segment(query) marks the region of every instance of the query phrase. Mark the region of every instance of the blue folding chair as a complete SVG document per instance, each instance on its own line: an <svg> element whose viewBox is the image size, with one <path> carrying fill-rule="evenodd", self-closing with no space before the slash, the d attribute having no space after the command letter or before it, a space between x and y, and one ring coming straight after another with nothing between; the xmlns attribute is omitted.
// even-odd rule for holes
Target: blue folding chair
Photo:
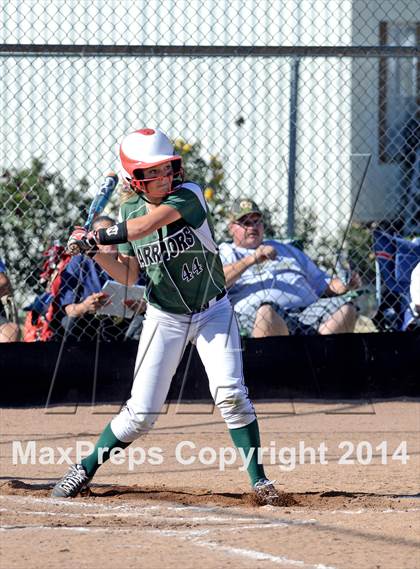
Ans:
<svg viewBox="0 0 420 569"><path fill-rule="evenodd" d="M377 312L373 319L374 323L380 331L399 331L406 330L415 317L410 306L410 297L409 292L412 269L420 262L420 243L411 241L378 229L373 232L373 249L375 254L376 270L376 297L378 308Z"/></svg>

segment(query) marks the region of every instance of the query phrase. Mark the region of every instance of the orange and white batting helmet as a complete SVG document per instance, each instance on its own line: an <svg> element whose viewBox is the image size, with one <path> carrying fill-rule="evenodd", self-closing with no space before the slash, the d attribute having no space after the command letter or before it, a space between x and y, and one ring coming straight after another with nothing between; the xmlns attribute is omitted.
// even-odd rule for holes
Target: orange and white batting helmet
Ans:
<svg viewBox="0 0 420 569"><path fill-rule="evenodd" d="M124 137L120 146L120 156L123 177L130 185L135 190L144 192L146 183L158 178L146 178L144 175L144 169L160 165L169 161L172 164L173 178L183 178L183 168L182 157L174 153L174 148L167 136L161 131L157 129L144 128L133 132Z"/></svg>

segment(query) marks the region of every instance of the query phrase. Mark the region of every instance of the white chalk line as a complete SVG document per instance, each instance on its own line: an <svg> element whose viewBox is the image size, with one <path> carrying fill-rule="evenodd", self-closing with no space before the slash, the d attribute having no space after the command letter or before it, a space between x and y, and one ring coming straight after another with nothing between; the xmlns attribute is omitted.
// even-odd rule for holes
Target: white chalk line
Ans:
<svg viewBox="0 0 420 569"><path fill-rule="evenodd" d="M402 510L389 508L382 510L375 510L366 508L362 508L357 510L318 510L310 510L311 514L319 515L322 514L335 514L353 515L368 514L372 513L377 514L405 514L413 512L419 512L420 508L407 508ZM289 511L292 513L302 513L302 511L297 509L290 509Z"/></svg>
<svg viewBox="0 0 420 569"><path fill-rule="evenodd" d="M77 513L59 512L55 512L47 510L41 511L30 511L4 508L0 508L0 512L10 512L17 515L29 515L50 516L78 518L82 517L93 518L139 518L147 516L147 513L139 512L109 512L87 513L83 512ZM247 522L251 520L248 518L244 519L231 517L203 516L199 517L197 516L188 517L182 516L161 516L161 518L169 522L182 522L186 521L191 522L203 522L211 524L219 524L235 522ZM263 525L266 527L271 524L268 519ZM287 525L283 522L280 522L284 525ZM156 516L152 519L156 520Z"/></svg>
<svg viewBox="0 0 420 569"><path fill-rule="evenodd" d="M101 503L90 503L65 499L43 498L37 498L30 496L19 496L10 495L6 496L0 496L1 499L27 503L32 504L42 504L45 506L63 506L67 508L78 509L89 508L91 509L96 508L108 512L112 512L108 515L120 515L121 512L130 512L135 516L144 516L146 511L172 511L170 512L187 511L195 512L198 510L202 512L213 512L218 509L213 507L209 508L202 507L198 508L194 506L181 507L171 506L166 507L161 505L157 506L132 506L128 504L115 506ZM251 515L233 516L228 516L224 514L200 517L200 516L184 518L178 515L174 516L169 516L166 512L165 519L183 519L189 521L212 521L216 522L225 521L236 522L234 523L256 521L261 522L261 517L256 517ZM98 515L96 514L85 514L88 515ZM271 521L268 517L267 522Z"/></svg>
<svg viewBox="0 0 420 569"><path fill-rule="evenodd" d="M305 569L336 569L335 567L322 564L308 564L300 560L291 559L286 556L277 556L259 551L220 545L218 543L194 540L194 544L211 549L215 549L218 551L224 551L227 553L257 560L269 561L276 564L289 566L291 565Z"/></svg>
<svg viewBox="0 0 420 569"><path fill-rule="evenodd" d="M219 531L228 532L236 532L239 530L245 530L264 529L264 530L276 528L287 528L296 525L314 525L314 523L304 521L298 524L282 522L262 523L249 524L232 527L233 526L227 527L219 525L202 531L205 531L206 533ZM14 512L20 515L20 514L46 517L57 516L75 519L80 519L81 515L73 514L63 514L43 512ZM161 518L161 520L168 524L174 520L165 518ZM192 520L186 518L178 520L180 524L186 521L190 522ZM49 527L56 530L58 526L42 526L48 529ZM31 523L24 526L19 526L19 528L28 527L28 528L32 527ZM0 528L8 528L9 526L5 525L1 525ZM184 531L182 530L164 530L169 532L174 531ZM106 517L104 516L95 516L95 518L100 517ZM133 516L123 516L126 517L135 517ZM207 520L199 520L203 522ZM144 528L137 528L138 529L146 529Z"/></svg>
<svg viewBox="0 0 420 569"><path fill-rule="evenodd" d="M239 548L231 546L226 546L219 543L200 539L200 537L209 531L205 530L198 531L190 530L179 532L172 530L162 530L154 529L152 530L146 530L150 533L157 533L171 537L177 537L187 541L195 545L219 552L223 551L230 555L234 555L248 558L259 561L269 561L278 565L285 565L298 567L302 569L337 569L336 567L319 564L308 564L303 561L291 559L286 556L278 556L260 551L249 549Z"/></svg>
<svg viewBox="0 0 420 569"><path fill-rule="evenodd" d="M52 498L38 498L30 496L0 495L0 499L5 500L10 499L19 502L28 502L32 504L39 503L49 505L58 505L71 508L76 508L97 509L109 511L115 511L132 509L136 508L143 511L155 511L163 509L163 506L159 505L145 506L140 507L136 506L135 507L124 504L115 506L98 502L97 504L79 500Z"/></svg>
<svg viewBox="0 0 420 569"><path fill-rule="evenodd" d="M113 505L101 503L92 503L84 501L71 499L47 498L39 498L31 496L5 495L0 495L0 500L10 500L19 502L40 503L46 505L59 505L67 508L96 509L113 512L126 511L139 512L140 515L144 515L144 512L173 511L192 511L209 512L220 511L220 507L214 506L209 507L201 506L166 506L162 505L132 506L128 504L118 505ZM360 515L364 513L389 514L404 514L420 511L420 508L393 509L389 508L382 510L372 510L365 508L360 508L356 510L327 510L321 509L315 510L311 509L310 513L315 515L326 514ZM232 520L239 521L262 520L253 516L242 516L241 518L233 517ZM301 514L306 510L302 508L286 508L290 513L297 514ZM263 509L271 512L275 512L277 508L268 506ZM234 509L240 511L240 508L236 507ZM225 515L222 519L227 519Z"/></svg>
<svg viewBox="0 0 420 569"><path fill-rule="evenodd" d="M185 510L210 511L216 511L220 509L220 507L218 506L182 506L178 505L176 506L167 506L166 509L169 510Z"/></svg>
<svg viewBox="0 0 420 569"><path fill-rule="evenodd" d="M85 512L75 513L65 513L44 511L38 512L34 515L66 515L70 517L116 517L120 516L125 517L139 518L147 515L143 510L147 509L156 511L157 516L152 516L154 520L170 523L177 521L192 521L204 523L216 523L217 527L202 529L154 529L140 528L144 531L158 534L167 537L177 538L208 549L225 552L230 555L246 557L251 559L272 562L273 564L294 566L304 569L337 569L323 564L309 564L299 560L290 559L285 556L277 556L260 551L234 547L203 539L204 536L217 531L232 531L276 528L318 523L317 520L273 520L261 521L261 517L257 518L250 516L239 517L225 516L203 516L183 517L163 516L157 511L200 511L205 512L218 510L214 507L206 508L202 506L148 506L141 508L128 505L89 504L85 502L46 498L39 498L19 496L3 496L13 500L23 502L57 506L58 505L77 509L94 508L106 511L89 514ZM87 533L91 532L122 533L131 532L139 527L113 528L106 528L74 526L70 527L63 526L55 527L33 524L22 527L17 525L2 526L0 529L4 531L60 530ZM366 508L356 510L335 510L331 511L319 510L318 513L349 514L357 515L372 512ZM404 510L387 509L376 513L397 513L418 512L418 507ZM223 524L230 522L244 524L230 527ZM293 508L290 513L301 513L303 511ZM34 512L18 512L14 513L34 514Z"/></svg>
<svg viewBox="0 0 420 569"><path fill-rule="evenodd" d="M56 531L60 530L69 531L73 531L81 533L111 532L112 533L116 532L121 533L126 532L124 533L132 532L132 528L123 528L125 529L117 528L88 528L80 526L48 526L33 524L29 525L22 526L14 525L6 525L0 526L0 531L26 531L41 530Z"/></svg>
<svg viewBox="0 0 420 569"><path fill-rule="evenodd" d="M303 569L336 569L322 565L311 565L299 560L294 560L284 556L277 556L259 551L234 547L203 539L204 536L216 531L231 532L236 532L240 529L245 530L284 528L297 525L317 524L316 520L297 520L277 521L268 519L264 520L250 516L240 517L216 515L207 516L192 516L172 517L159 515L157 520L167 523L187 521L218 525L216 527L201 529L141 529L147 532L170 538L179 539L210 550L260 561L267 561L278 565L299 567ZM69 518L92 517L118 517L137 518L144 517L144 513L140 511L121 511L121 506L116 507L99 504L112 511L91 513L83 512L76 513L72 512L30 511L18 511L2 507L1 511L9 511L19 515L61 516ZM0 529L4 531L54 531L61 530L79 533L127 533L140 528L136 527L118 528L104 528L76 526L69 527L63 526L58 527L35 524L29 524L24 526L16 525L3 525ZM70 503L63 500L42 499L29 497L18 497L21 503L34 503L53 506L63 504L83 509L86 504L79 502ZM182 507L183 511L197 512L197 508L188 508ZM181 508L170 507L174 513ZM225 526L230 523L235 525Z"/></svg>
<svg viewBox="0 0 420 569"><path fill-rule="evenodd" d="M316 519L300 520L274 520L251 517L238 518L230 516L171 516L163 515L150 518L155 522L162 521L168 524L176 525L180 523L187 522L203 523L216 526L212 530L220 529L224 531L238 531L238 523L241 529L251 529L289 527L299 525L312 525L317 523ZM21 510L5 508L0 508L0 512L9 512L15 515L32 516L57 517L65 517L74 519L83 518L133 518L137 519L146 517L147 513L140 512L136 511L132 512L104 512L90 513L82 512L76 513L60 512L56 512L48 510ZM226 524L236 524L230 527Z"/></svg>

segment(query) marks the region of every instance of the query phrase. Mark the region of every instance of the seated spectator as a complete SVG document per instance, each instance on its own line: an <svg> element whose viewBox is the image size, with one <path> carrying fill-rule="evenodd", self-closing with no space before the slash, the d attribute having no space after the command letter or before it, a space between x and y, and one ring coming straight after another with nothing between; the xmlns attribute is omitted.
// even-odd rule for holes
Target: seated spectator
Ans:
<svg viewBox="0 0 420 569"><path fill-rule="evenodd" d="M373 241L373 250L376 260L376 294L378 305L373 321L378 330L387 332L412 330L415 323L415 315L413 311L414 304L410 298L410 284L413 279L412 274L416 266L420 261L420 238L408 239L392 232L391 227L385 230L381 227L376 227L372 233Z"/></svg>
<svg viewBox="0 0 420 569"><path fill-rule="evenodd" d="M14 309L12 297L12 289L10 281L6 273L6 266L0 258L0 300L1 298L0 307L0 343L16 342L19 338L19 327L17 323L11 321L11 316L8 312L8 307Z"/></svg>
<svg viewBox="0 0 420 569"><path fill-rule="evenodd" d="M256 337L275 336L293 334L328 334L353 332L357 316L357 310L349 300L341 296L353 289L360 287L360 278L355 274L351 275L350 282L346 284L336 277L329 278L327 274L318 268L306 254L289 244L284 244L275 240L264 240L264 226L261 211L252 200L244 198L235 201L232 208L229 230L234 242L221 244L220 249L229 295L235 309L242 335Z"/></svg>
<svg viewBox="0 0 420 569"><path fill-rule="evenodd" d="M63 320L63 325L66 331L66 338L81 340L96 340L98 333L103 341L123 340L127 338L136 339L135 335L140 333L139 319L136 315L131 322L128 318L120 318L104 315L96 315L97 311L109 301L106 294L101 291L107 280L114 280L92 259L81 254L73 257L62 273L61 285L58 300L65 311L66 315ZM93 229L98 229L110 227L116 222L108 216L98 216L93 223ZM102 252L117 256L117 247L99 245L98 249ZM144 312L145 306L136 306L138 313Z"/></svg>

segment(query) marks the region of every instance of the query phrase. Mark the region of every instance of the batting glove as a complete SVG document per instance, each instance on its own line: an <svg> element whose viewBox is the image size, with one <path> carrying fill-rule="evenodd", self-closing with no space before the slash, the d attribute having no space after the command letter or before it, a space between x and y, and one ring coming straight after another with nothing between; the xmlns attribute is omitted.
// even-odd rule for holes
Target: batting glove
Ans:
<svg viewBox="0 0 420 569"><path fill-rule="evenodd" d="M67 248L68 252L72 255L76 255L82 253L84 253L90 256L95 254L97 251L97 246L98 244L96 236L96 232L91 231L89 232L84 228L80 226L76 226L70 236L67 243Z"/></svg>

